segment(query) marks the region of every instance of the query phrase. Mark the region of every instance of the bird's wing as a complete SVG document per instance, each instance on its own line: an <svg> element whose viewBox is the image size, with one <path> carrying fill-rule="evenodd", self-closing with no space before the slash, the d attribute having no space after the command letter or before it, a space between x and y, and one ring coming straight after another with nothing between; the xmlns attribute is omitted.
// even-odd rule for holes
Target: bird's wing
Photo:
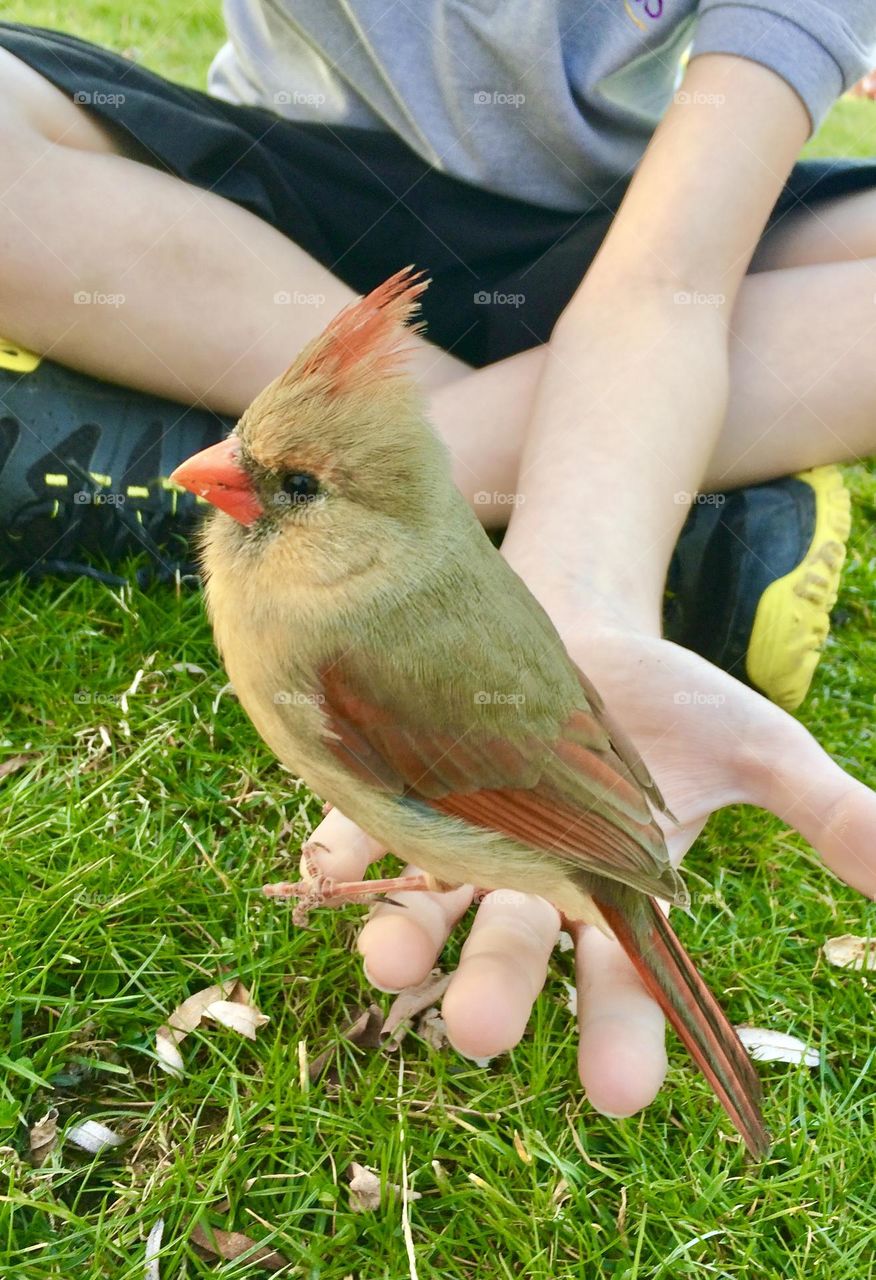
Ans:
<svg viewBox="0 0 876 1280"><path fill-rule="evenodd" d="M355 648L327 663L320 674L327 742L339 762L364 781L486 829L497 831L534 849L560 856L586 871L610 877L651 893L687 901L680 877L670 864L662 833L654 821L646 795L659 807L666 807L643 762L627 740L607 718L599 695L565 655L562 676L545 694L544 674L508 664L503 681L501 662L491 653L489 687L473 691L473 672L483 669L483 652L471 653L471 626L466 640L461 627L446 642L454 642L456 680L424 668L423 646L393 646L392 652ZM399 653L411 653L410 670L399 670ZM502 701L502 690L523 689Z"/></svg>

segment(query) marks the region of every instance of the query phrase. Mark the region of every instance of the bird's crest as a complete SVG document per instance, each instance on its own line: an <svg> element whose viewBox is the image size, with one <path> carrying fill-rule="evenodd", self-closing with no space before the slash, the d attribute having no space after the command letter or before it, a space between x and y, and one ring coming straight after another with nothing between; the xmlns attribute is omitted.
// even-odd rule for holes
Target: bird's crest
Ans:
<svg viewBox="0 0 876 1280"><path fill-rule="evenodd" d="M408 334L421 332L425 325L411 322L421 307L418 300L431 281L421 272L410 265L401 269L362 298L344 308L329 324L323 333L304 350L283 376L282 382L287 384L315 376L326 379L334 392L342 392L395 372L411 349L404 343Z"/></svg>

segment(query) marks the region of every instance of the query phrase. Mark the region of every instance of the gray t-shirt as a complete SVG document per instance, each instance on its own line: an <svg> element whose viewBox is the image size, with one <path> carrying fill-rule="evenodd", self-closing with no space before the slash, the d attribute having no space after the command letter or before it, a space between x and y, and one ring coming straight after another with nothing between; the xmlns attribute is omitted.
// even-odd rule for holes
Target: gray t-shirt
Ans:
<svg viewBox="0 0 876 1280"><path fill-rule="evenodd" d="M262 105L288 118L350 124L393 131L434 167L482 187L556 209L587 210L610 198L613 186L634 168L677 87L684 52L737 54L773 69L797 91L816 127L835 99L868 69L876 40L875 0L546 0L223 0L229 41L218 53L210 70L209 92L228 101Z"/></svg>

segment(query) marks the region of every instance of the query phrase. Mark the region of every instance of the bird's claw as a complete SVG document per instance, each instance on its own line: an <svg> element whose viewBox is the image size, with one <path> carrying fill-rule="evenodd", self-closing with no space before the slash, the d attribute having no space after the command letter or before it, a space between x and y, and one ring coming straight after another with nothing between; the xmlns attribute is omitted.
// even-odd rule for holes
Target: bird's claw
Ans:
<svg viewBox="0 0 876 1280"><path fill-rule="evenodd" d="M371 899L376 895L384 895L388 893L426 891L434 889L430 877L422 874L383 879L343 882L318 871L313 875L296 882L280 882L262 886L265 896L276 899L297 899L293 913L293 923L306 926L310 911L321 906L338 906L350 902L359 902Z"/></svg>

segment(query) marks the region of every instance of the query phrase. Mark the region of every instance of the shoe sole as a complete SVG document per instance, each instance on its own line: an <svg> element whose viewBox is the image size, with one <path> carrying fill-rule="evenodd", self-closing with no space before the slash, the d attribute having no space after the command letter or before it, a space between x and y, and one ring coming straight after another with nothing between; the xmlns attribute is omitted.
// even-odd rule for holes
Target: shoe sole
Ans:
<svg viewBox="0 0 876 1280"><path fill-rule="evenodd" d="M770 699L788 711L796 710L806 697L829 632L830 612L836 602L851 524L850 496L837 466L823 466L796 475L814 491L815 523L808 551L796 568L767 586L758 603L746 655L747 679Z"/></svg>
<svg viewBox="0 0 876 1280"><path fill-rule="evenodd" d="M9 340L0 337L0 368L15 372L28 373L37 368L43 357Z"/></svg>

